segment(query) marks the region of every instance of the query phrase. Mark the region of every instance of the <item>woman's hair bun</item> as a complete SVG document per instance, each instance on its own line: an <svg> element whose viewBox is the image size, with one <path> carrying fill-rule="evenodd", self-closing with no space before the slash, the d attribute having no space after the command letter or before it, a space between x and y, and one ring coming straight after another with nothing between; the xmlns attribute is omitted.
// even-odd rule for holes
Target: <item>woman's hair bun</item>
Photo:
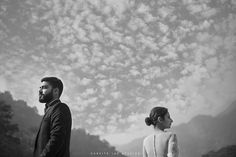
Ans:
<svg viewBox="0 0 236 157"><path fill-rule="evenodd" d="M153 123L150 117L146 117L145 120L146 125L149 126L153 124Z"/></svg>

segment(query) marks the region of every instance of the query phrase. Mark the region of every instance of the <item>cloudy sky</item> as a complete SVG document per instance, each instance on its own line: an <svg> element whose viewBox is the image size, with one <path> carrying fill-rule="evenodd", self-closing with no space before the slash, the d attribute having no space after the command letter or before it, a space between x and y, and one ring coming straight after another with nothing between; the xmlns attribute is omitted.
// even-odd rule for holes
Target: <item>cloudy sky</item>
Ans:
<svg viewBox="0 0 236 157"><path fill-rule="evenodd" d="M43 114L44 105L38 102L38 91L41 78L45 76L57 76L63 80L65 89L61 99L70 106L73 116L73 128L84 128L90 133L99 135L107 140L112 144L119 144L126 143L135 138L146 135L152 131L151 127L145 126L144 119L149 113L151 108L155 106L163 106L168 107L175 125L189 121L193 117L200 114L215 115L222 111L236 99L236 0L231 0L0 0L0 91L10 91L15 99L24 99L30 107L36 106L40 114Z"/></svg>

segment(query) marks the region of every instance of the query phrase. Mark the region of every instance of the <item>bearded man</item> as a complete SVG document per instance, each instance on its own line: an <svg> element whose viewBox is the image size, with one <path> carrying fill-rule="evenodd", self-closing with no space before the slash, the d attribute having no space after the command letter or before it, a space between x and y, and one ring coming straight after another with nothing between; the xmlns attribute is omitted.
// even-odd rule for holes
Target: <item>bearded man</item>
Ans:
<svg viewBox="0 0 236 157"><path fill-rule="evenodd" d="M55 77L45 77L41 79L41 85L39 91L39 103L45 103L45 113L43 117L36 137L33 155L36 157L70 157L70 150L69 152L70 147L71 125L72 122L70 109L66 104L61 102L60 99L63 89L63 84L61 80Z"/></svg>

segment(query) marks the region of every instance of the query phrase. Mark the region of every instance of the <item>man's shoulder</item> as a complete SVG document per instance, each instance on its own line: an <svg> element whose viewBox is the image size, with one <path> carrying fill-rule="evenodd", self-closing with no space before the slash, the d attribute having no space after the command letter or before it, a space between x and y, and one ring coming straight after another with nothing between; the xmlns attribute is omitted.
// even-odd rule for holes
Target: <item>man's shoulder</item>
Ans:
<svg viewBox="0 0 236 157"><path fill-rule="evenodd" d="M62 102L61 101L58 105L59 108L61 108L70 110L69 107L66 103Z"/></svg>
<svg viewBox="0 0 236 157"><path fill-rule="evenodd" d="M50 114L51 114L52 119L53 119L57 117L57 118L61 117L59 118L65 118L67 119L68 117L68 120L71 120L71 112L67 104L61 102L59 103L55 106Z"/></svg>
<svg viewBox="0 0 236 157"><path fill-rule="evenodd" d="M53 110L55 112L70 112L70 108L69 107L66 103L60 102L56 105L55 106Z"/></svg>
<svg viewBox="0 0 236 157"><path fill-rule="evenodd" d="M67 104L63 102L61 102L60 101L59 106L64 107L65 107L69 108Z"/></svg>

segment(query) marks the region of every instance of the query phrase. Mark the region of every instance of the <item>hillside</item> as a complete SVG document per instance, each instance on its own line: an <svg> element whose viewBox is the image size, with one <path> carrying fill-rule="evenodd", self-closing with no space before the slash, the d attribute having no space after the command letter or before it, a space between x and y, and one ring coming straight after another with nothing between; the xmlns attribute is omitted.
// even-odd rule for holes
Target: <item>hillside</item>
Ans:
<svg viewBox="0 0 236 157"><path fill-rule="evenodd" d="M42 117L41 116L37 114L37 110L35 106L34 108L27 106L26 102L22 100L13 100L12 96L11 96L10 92L6 92L4 93L0 93L0 100L2 100L6 102L10 105L11 105L13 112L13 120L12 118L13 123L17 123L19 125L20 129L29 129L33 127L38 127L39 124Z"/></svg>
<svg viewBox="0 0 236 157"><path fill-rule="evenodd" d="M205 154L201 157L235 157L236 155L236 145L234 145L230 146L224 147L217 151L211 151L206 154Z"/></svg>
<svg viewBox="0 0 236 157"><path fill-rule="evenodd" d="M180 157L198 157L212 150L216 150L228 145L232 145L236 144L236 134L235 136L236 129L236 125L235 121L236 117L236 101L224 111L218 115L214 117L210 116L202 115L195 117L189 122L184 124L181 124L171 129L177 134L179 143L180 151ZM122 152L128 152L126 151L135 152L142 152L142 143L144 137L135 140L130 143L121 146L117 146L117 149Z"/></svg>
<svg viewBox="0 0 236 157"><path fill-rule="evenodd" d="M19 129L17 136L20 140L20 143L25 150L24 155L21 157L30 157L32 154L33 149L34 141L40 121L42 117L37 113L36 109L31 107L27 106L27 103L22 100L14 100L11 95L10 92L0 93L0 101L2 101L11 106L13 118L12 116L12 123L17 125ZM111 146L108 142L104 140L100 140L100 137L96 135L92 135L88 133L83 129L73 129L71 135L71 157L88 157L92 156L94 157L99 156L103 153L107 153L110 155L114 155L114 154L118 157L126 157L120 153L116 151L115 147Z"/></svg>

